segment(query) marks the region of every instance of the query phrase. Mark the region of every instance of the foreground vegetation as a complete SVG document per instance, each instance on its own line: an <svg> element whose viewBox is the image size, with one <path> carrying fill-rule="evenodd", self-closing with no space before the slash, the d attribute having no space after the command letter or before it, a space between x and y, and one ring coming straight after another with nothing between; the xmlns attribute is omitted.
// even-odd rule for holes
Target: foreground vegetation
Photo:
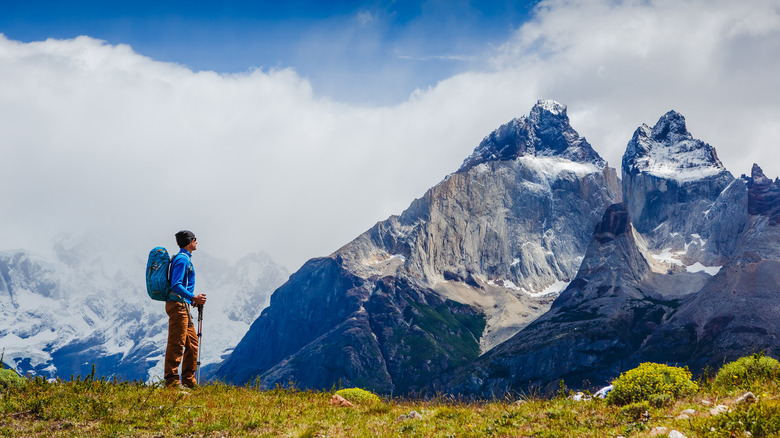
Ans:
<svg viewBox="0 0 780 438"><path fill-rule="evenodd" d="M780 436L780 368L774 359L758 355L729 364L716 375L691 382L685 369L645 365L644 371L625 374L615 382L616 394L606 399L584 397L581 401L564 387L555 398L525 397L521 400L466 402L441 397L429 400L392 399L379 401L358 391L341 391L345 398L352 397L352 406L332 404L335 391L316 392L287 389L259 391L250 387L235 387L214 383L193 390L167 389L158 384L149 385L138 382L114 382L89 376L65 382L48 382L42 379L25 379L20 383L4 379L0 385L0 436L215 436L366 437L403 436L436 437L618 437L672 436L703 437ZM749 390L755 397L743 397Z"/></svg>

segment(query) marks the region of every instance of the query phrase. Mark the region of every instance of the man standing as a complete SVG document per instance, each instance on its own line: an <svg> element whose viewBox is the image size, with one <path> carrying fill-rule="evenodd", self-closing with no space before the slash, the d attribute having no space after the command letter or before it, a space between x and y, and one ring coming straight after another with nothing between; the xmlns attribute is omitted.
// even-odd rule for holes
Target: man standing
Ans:
<svg viewBox="0 0 780 438"><path fill-rule="evenodd" d="M181 384L193 389L196 385L195 373L197 369L198 345L198 340L189 306L194 305L203 305L206 301L206 294L194 295L195 274L191 259L192 254L197 248L197 241L192 231L182 230L175 235L180 252L172 258L170 270L171 274L171 294L169 299L166 303L166 312L169 317L169 329L168 340L165 357L164 372L165 383L167 387L175 387ZM180 380L178 369L181 362L182 367Z"/></svg>

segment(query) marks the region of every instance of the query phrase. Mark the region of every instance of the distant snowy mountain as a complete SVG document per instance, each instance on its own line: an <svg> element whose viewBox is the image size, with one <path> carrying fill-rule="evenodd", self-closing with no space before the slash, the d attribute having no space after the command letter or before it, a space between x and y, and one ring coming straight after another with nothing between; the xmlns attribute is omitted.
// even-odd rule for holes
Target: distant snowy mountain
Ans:
<svg viewBox="0 0 780 438"><path fill-rule="evenodd" d="M56 243L53 256L48 257L21 251L0 251L0 347L4 352L4 361L21 373L68 378L72 375L87 375L95 363L97 375L127 379L149 380L162 376L162 363L167 335L167 316L164 310L164 303L153 301L146 296L143 272L147 254L119 254L92 237L79 240L64 239ZM207 292L209 300L204 310L202 362L205 368L217 362L235 346L253 321L268 304L271 292L286 280L289 273L264 254L251 254L233 264L196 252L192 258L198 274L198 291ZM168 250L178 250L173 244Z"/></svg>

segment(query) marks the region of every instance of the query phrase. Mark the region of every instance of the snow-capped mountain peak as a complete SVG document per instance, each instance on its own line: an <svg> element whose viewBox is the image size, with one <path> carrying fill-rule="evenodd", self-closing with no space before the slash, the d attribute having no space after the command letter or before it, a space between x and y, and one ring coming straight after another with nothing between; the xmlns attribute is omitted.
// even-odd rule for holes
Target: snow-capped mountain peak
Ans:
<svg viewBox="0 0 780 438"><path fill-rule="evenodd" d="M687 130L686 124L684 116L673 110L671 110L663 115L652 129L652 139L659 142L674 143L686 140L691 140L692 136Z"/></svg>
<svg viewBox="0 0 780 438"><path fill-rule="evenodd" d="M567 114L567 106L558 102L554 100L546 100L538 100L537 104L532 108L531 113L531 118L534 119L536 115L537 117L543 113L551 114L551 115L568 117Z"/></svg>
<svg viewBox="0 0 780 438"><path fill-rule="evenodd" d="M623 171L628 174L643 172L662 178L671 179L682 182L697 180L722 173L727 171L718 158L714 148L701 140L695 139L687 130L684 117L675 111L669 111L659 119L655 126L651 128L644 124L636 130L623 157Z"/></svg>
<svg viewBox="0 0 780 438"><path fill-rule="evenodd" d="M458 172L464 172L480 164L492 161L507 161L527 156L546 157L554 156L573 161L593 164L602 169L607 164L593 149L590 144L571 127L567 112L566 106L552 100L539 100L532 109L528 117L524 116L514 119L500 127L487 136L464 162Z"/></svg>

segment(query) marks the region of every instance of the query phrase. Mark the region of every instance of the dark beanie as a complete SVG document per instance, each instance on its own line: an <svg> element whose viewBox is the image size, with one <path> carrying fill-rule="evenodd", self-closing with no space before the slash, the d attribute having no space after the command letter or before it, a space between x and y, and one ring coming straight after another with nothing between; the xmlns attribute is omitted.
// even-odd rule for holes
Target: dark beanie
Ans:
<svg viewBox="0 0 780 438"><path fill-rule="evenodd" d="M196 239L195 234L190 231L186 230L182 230L175 234L176 239L177 243L180 248L184 248L186 246L191 242Z"/></svg>

